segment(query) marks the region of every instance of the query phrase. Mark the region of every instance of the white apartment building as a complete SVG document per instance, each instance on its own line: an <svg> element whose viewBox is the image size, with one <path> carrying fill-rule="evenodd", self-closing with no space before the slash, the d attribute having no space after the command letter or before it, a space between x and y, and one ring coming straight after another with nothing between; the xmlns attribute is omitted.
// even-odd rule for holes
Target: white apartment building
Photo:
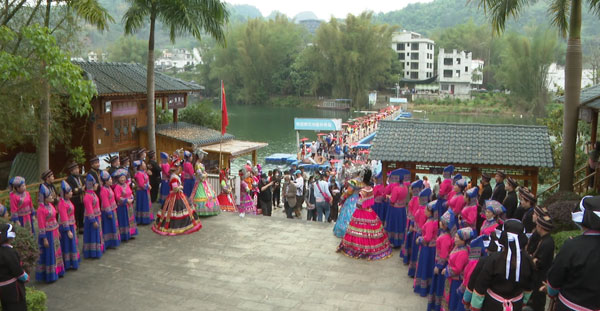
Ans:
<svg viewBox="0 0 600 311"><path fill-rule="evenodd" d="M403 64L404 69L403 78L405 79L418 80L425 80L434 77L434 41L423 37L420 34L404 30L401 32L395 32L392 36L392 48L397 53L399 61Z"/></svg>
<svg viewBox="0 0 600 311"><path fill-rule="evenodd" d="M483 68L484 64L483 60L472 60L472 52L452 50L447 52L440 47L438 57L438 79L440 86L440 93L444 94L461 95L469 95L472 88L476 88L483 83Z"/></svg>
<svg viewBox="0 0 600 311"><path fill-rule="evenodd" d="M181 49L163 50L161 57L155 60L155 66L159 69L165 69L176 68L182 70L187 66L194 66L201 63L201 59L198 51L195 47L191 52L185 49Z"/></svg>

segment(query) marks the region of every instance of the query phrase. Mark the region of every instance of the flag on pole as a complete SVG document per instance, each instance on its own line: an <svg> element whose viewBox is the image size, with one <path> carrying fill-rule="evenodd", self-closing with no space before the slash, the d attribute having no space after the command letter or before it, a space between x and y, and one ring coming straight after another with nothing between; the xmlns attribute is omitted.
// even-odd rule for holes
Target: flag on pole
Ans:
<svg viewBox="0 0 600 311"><path fill-rule="evenodd" d="M226 128L228 124L228 116L226 102L226 95L223 81L221 81L221 112L222 116L221 129L222 136L226 133Z"/></svg>

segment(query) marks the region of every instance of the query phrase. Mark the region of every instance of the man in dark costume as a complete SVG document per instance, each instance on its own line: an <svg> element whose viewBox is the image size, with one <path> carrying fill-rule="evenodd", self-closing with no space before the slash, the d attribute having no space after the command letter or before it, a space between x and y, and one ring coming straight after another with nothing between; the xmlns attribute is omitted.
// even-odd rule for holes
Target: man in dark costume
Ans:
<svg viewBox="0 0 600 311"><path fill-rule="evenodd" d="M147 154L148 156L147 171L151 173L149 177L150 181L151 189L151 202L156 202L158 198L159 187L161 180L161 169L160 165L156 161L156 155L154 151L150 150Z"/></svg>
<svg viewBox="0 0 600 311"><path fill-rule="evenodd" d="M491 177L486 173L482 174L481 182L482 190L479 198L478 205L478 210L477 217L476 228L479 229L483 223L483 219L480 215L484 212L486 206L485 201L490 200L492 196L492 189L490 183Z"/></svg>
<svg viewBox="0 0 600 311"><path fill-rule="evenodd" d="M503 171L499 170L498 170L495 175L495 179L496 183L495 187L494 187L491 199L496 201L501 202L503 201L506 195L506 193L504 181L506 177L506 175Z"/></svg>
<svg viewBox="0 0 600 311"><path fill-rule="evenodd" d="M516 210L513 216L516 219L521 220L525 227L526 233L531 233L535 227L535 223L533 222L534 208L538 199L525 187L520 187L519 189L520 205Z"/></svg>
<svg viewBox="0 0 600 311"><path fill-rule="evenodd" d="M120 160L118 155L112 156L111 154L108 159L104 160L111 166L109 166L108 171L111 176L119 167L120 165Z"/></svg>
<svg viewBox="0 0 600 311"><path fill-rule="evenodd" d="M554 250L555 246L554 241L550 233L553 228L552 220L546 209L545 211L539 208L535 212L536 218L535 241L530 240L530 244L532 243L536 245L528 245L528 251L533 248L533 252L529 253L533 259L535 267L534 274L534 283L532 296L528 304L534 311L544 311L546 302L546 294L543 287L543 282L545 281L547 273L552 263L554 256Z"/></svg>
<svg viewBox="0 0 600 311"><path fill-rule="evenodd" d="M87 175L91 175L94 180L94 182L98 184L99 185L95 193L99 196L100 191L99 191L102 187L102 183L100 179L100 169L99 171L100 166L100 162L98 156L93 156L89 161L91 167Z"/></svg>
<svg viewBox="0 0 600 311"><path fill-rule="evenodd" d="M79 167L77 163L73 162L67 167L69 174L66 180L72 190L73 194L71 200L74 206L75 210L75 214L76 224L79 232L83 234L83 228L84 224L83 220L84 212L83 197L85 190L83 183L81 179Z"/></svg>
<svg viewBox="0 0 600 311"><path fill-rule="evenodd" d="M13 224L3 223L0 226L0 300L3 311L23 311L27 310L26 295L24 283L29 281L29 277L22 267L19 255L10 243L17 237L12 225Z"/></svg>
<svg viewBox="0 0 600 311"><path fill-rule="evenodd" d="M556 256L553 263L548 272L547 283L547 290L550 297L556 297L556 311L571 310L600 310L600 286L598 286L600 278L600 235L600 196L586 196L581 201L579 206L580 210L572 214L572 219L583 230L583 234L570 240L566 240L561 249Z"/></svg>
<svg viewBox="0 0 600 311"><path fill-rule="evenodd" d="M52 203L56 206L57 206L59 199L58 201L58 196L55 187L53 183L54 181L54 175L52 171L50 170L46 170L41 174L41 178L43 182L39 187L40 191L44 187L48 188L49 192L53 195L54 200ZM42 196L38 195L38 203L44 203L43 200L44 196Z"/></svg>
<svg viewBox="0 0 600 311"><path fill-rule="evenodd" d="M514 218L513 217L518 205L518 200L517 196L516 191L518 184L513 178L509 177L506 180L506 189L507 193L502 204L506 209L506 219Z"/></svg>

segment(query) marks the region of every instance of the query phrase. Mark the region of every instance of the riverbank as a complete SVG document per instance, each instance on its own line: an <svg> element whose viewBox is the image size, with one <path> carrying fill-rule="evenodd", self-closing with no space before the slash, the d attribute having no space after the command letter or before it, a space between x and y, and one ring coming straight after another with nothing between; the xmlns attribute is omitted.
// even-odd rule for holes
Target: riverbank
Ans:
<svg viewBox="0 0 600 311"><path fill-rule="evenodd" d="M474 94L471 99L465 100L449 98L437 99L433 100L419 99L409 104L409 110L420 110L429 112L442 113L448 113L474 116L487 115L501 115L507 117L511 117L520 116L522 113L512 105L509 95L501 93L482 93L478 94Z"/></svg>

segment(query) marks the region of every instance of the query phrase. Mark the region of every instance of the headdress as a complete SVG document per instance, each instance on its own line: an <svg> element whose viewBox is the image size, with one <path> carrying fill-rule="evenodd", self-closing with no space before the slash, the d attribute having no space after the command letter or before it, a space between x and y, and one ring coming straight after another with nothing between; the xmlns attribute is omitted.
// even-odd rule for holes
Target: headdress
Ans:
<svg viewBox="0 0 600 311"><path fill-rule="evenodd" d="M110 178L111 177L109 173L106 171L104 170L100 172L100 177L103 182L107 182Z"/></svg>
<svg viewBox="0 0 600 311"><path fill-rule="evenodd" d="M520 187L519 190L519 194L526 200L532 203L536 203L537 201L536 197L526 188L524 187Z"/></svg>
<svg viewBox="0 0 600 311"><path fill-rule="evenodd" d="M426 206L426 210L427 210L433 213L434 207L437 203L437 200L436 200L429 202Z"/></svg>
<svg viewBox="0 0 600 311"><path fill-rule="evenodd" d="M24 184L25 183L25 179L23 177L19 176L16 176L12 178L10 182L9 180L9 185L12 185L12 187L16 188Z"/></svg>
<svg viewBox="0 0 600 311"><path fill-rule="evenodd" d="M130 160L128 156L126 155L124 156L122 156L121 159L121 164L122 164Z"/></svg>
<svg viewBox="0 0 600 311"><path fill-rule="evenodd" d="M466 179L462 178L455 182L455 184L462 190L463 190L467 187L468 183Z"/></svg>
<svg viewBox="0 0 600 311"><path fill-rule="evenodd" d="M451 209L449 209L440 217L440 221L446 225L448 231L451 231L454 226L455 220L454 214Z"/></svg>
<svg viewBox="0 0 600 311"><path fill-rule="evenodd" d="M200 159L202 159L205 155L209 154L202 149L203 148L198 147L194 149L194 154Z"/></svg>
<svg viewBox="0 0 600 311"><path fill-rule="evenodd" d="M85 184L86 185L86 189L91 190L93 190L94 184L98 183L92 174L87 174Z"/></svg>
<svg viewBox="0 0 600 311"><path fill-rule="evenodd" d="M161 152L160 154L160 158L163 160L168 160L169 157L167 153L165 152Z"/></svg>
<svg viewBox="0 0 600 311"><path fill-rule="evenodd" d="M44 180L46 180L49 176L53 175L53 174L52 170L45 170L41 175L41 179Z"/></svg>
<svg viewBox="0 0 600 311"><path fill-rule="evenodd" d="M521 261L521 246L525 246L527 242L527 237L524 232L524 227L521 221L514 219L509 219L504 222L503 230L500 237L500 244L502 244L507 251L506 260L505 279L509 280L511 266L512 254L514 250L516 259L515 280L517 283L520 279ZM512 248L511 245L515 245Z"/></svg>
<svg viewBox="0 0 600 311"><path fill-rule="evenodd" d="M147 152L148 157L152 157L155 156L156 152L153 150L151 150Z"/></svg>
<svg viewBox="0 0 600 311"><path fill-rule="evenodd" d="M431 197L432 191L430 188L424 188L426 189L421 190L419 194L419 197L427 197L427 198Z"/></svg>
<svg viewBox="0 0 600 311"><path fill-rule="evenodd" d="M192 153L186 150L185 150L183 154L185 159L187 159L191 158L192 154Z"/></svg>
<svg viewBox="0 0 600 311"><path fill-rule="evenodd" d="M63 197L64 198L66 194L72 191L72 189L70 185L65 181L63 180L61 183L61 197Z"/></svg>
<svg viewBox="0 0 600 311"><path fill-rule="evenodd" d="M112 177L117 179L121 177L122 176L127 176L127 170L123 169L118 169L113 172Z"/></svg>
<svg viewBox="0 0 600 311"><path fill-rule="evenodd" d="M495 200L486 200L485 203L486 209L491 211L495 216L498 216L506 212L506 210L504 206L499 202Z"/></svg>
<svg viewBox="0 0 600 311"><path fill-rule="evenodd" d="M473 199L478 197L479 193L478 194L479 188L476 186L471 188L466 191L467 196L469 199Z"/></svg>
<svg viewBox="0 0 600 311"><path fill-rule="evenodd" d="M455 175L455 177L454 175L452 179L454 183L455 183L460 180L463 179L463 176L459 173Z"/></svg>
<svg viewBox="0 0 600 311"><path fill-rule="evenodd" d="M444 176L445 175L451 176L453 173L455 169L456 168L452 165L449 165L447 166L443 169Z"/></svg>
<svg viewBox="0 0 600 311"><path fill-rule="evenodd" d="M89 159L89 163L92 164L96 162L99 162L99 160L98 156L95 155L93 156Z"/></svg>
<svg viewBox="0 0 600 311"><path fill-rule="evenodd" d="M389 183L398 183L403 181L406 174L410 174L410 171L407 170L403 168L398 168L400 169L393 170L390 174L389 179L388 177Z"/></svg>
<svg viewBox="0 0 600 311"><path fill-rule="evenodd" d="M0 244L4 244L4 243L8 242L9 239L13 239L16 238L16 234L13 230L13 225L9 223L3 223L1 224L0 225Z"/></svg>
<svg viewBox="0 0 600 311"><path fill-rule="evenodd" d="M507 183L510 184L513 189L516 189L518 186L519 185L518 182L511 177L508 177L506 180Z"/></svg>
<svg viewBox="0 0 600 311"><path fill-rule="evenodd" d="M553 222L551 217L549 214L545 213L546 214L538 215L537 220L537 224L541 227L546 231L551 232L553 229Z"/></svg>
<svg viewBox="0 0 600 311"><path fill-rule="evenodd" d="M423 188L423 182L422 180L418 180L416 181L412 183L411 182L410 188L413 189L420 188L418 189Z"/></svg>
<svg viewBox="0 0 600 311"><path fill-rule="evenodd" d="M491 176L487 173L483 173L482 176L482 180L485 180L489 182L491 180Z"/></svg>
<svg viewBox="0 0 600 311"><path fill-rule="evenodd" d="M572 218L575 223L589 229L596 230L600 230L600 196L585 196L581 201L579 205L580 211L572 213Z"/></svg>
<svg viewBox="0 0 600 311"><path fill-rule="evenodd" d="M475 237L475 231L470 227L465 227L463 228L462 228L457 231L457 235L458 235L460 239L466 242L470 240Z"/></svg>
<svg viewBox="0 0 600 311"><path fill-rule="evenodd" d="M51 191L50 190L46 185L42 183L39 188L39 193L38 195L42 198L40 198L45 204L45 199L49 197L51 195Z"/></svg>
<svg viewBox="0 0 600 311"><path fill-rule="evenodd" d="M112 163L119 159L119 156L118 155L112 156L114 155L109 155L109 157L105 159L105 162L109 164L114 164Z"/></svg>
<svg viewBox="0 0 600 311"><path fill-rule="evenodd" d="M76 162L72 162L67 166L67 170L69 171L73 170L73 169L78 167L78 164Z"/></svg>
<svg viewBox="0 0 600 311"><path fill-rule="evenodd" d="M140 160L135 160L137 161L133 161L133 167L137 169L141 164L143 162Z"/></svg>
<svg viewBox="0 0 600 311"><path fill-rule="evenodd" d="M506 173L504 171L500 170L498 170L497 172L496 170L496 175L497 175L504 179L505 177L506 179Z"/></svg>

